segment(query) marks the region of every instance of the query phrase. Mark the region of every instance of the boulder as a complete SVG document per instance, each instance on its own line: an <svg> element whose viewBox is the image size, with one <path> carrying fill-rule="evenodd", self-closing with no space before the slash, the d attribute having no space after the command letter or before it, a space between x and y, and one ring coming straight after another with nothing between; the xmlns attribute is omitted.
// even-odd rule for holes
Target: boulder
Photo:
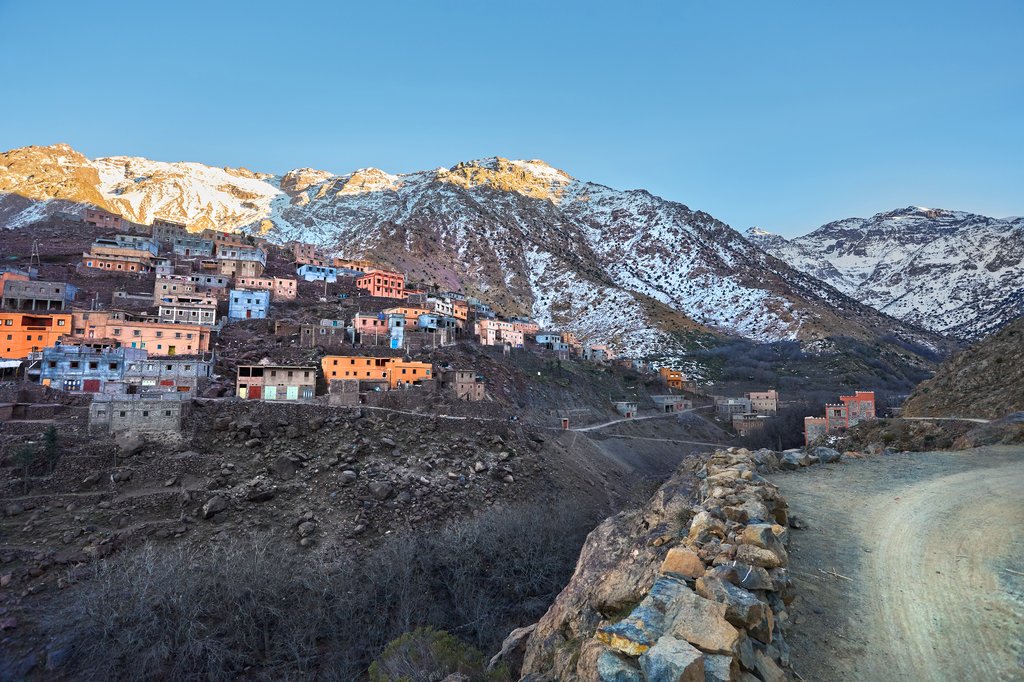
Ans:
<svg viewBox="0 0 1024 682"><path fill-rule="evenodd" d="M772 551L751 545L745 544L738 546L734 557L738 561L752 565L768 569L777 568L783 565L779 557Z"/></svg>
<svg viewBox="0 0 1024 682"><path fill-rule="evenodd" d="M393 490L392 486L386 482L371 482L368 487L370 494L376 499L380 501L385 500L392 495Z"/></svg>
<svg viewBox="0 0 1024 682"><path fill-rule="evenodd" d="M670 636L661 636L655 645L639 657L639 663L645 679L649 681L682 682L704 682L705 676L704 656L702 652L683 640Z"/></svg>
<svg viewBox="0 0 1024 682"><path fill-rule="evenodd" d="M703 575L705 571L704 563L694 551L681 547L673 547L669 551L661 565L660 570L662 574L674 575L686 578L696 578Z"/></svg>
<svg viewBox="0 0 1024 682"><path fill-rule="evenodd" d="M726 605L703 598L684 586L669 606L669 610L665 615L665 633L683 639L704 651L711 653L732 654L738 646L739 631L724 618L727 610Z"/></svg>
<svg viewBox="0 0 1024 682"><path fill-rule="evenodd" d="M227 503L226 499L218 495L212 497L206 501L202 507L202 518L209 519L227 509Z"/></svg>
<svg viewBox="0 0 1024 682"><path fill-rule="evenodd" d="M597 639L620 653L635 657L643 653L652 646L664 633L666 625L666 614L685 593L693 593L680 579L663 575L656 580L647 594L628 616L616 623L603 626L596 631Z"/></svg>
<svg viewBox="0 0 1024 682"><path fill-rule="evenodd" d="M304 521L298 525L297 530L300 537L305 538L310 536L315 532L317 527L315 522L311 521Z"/></svg>
<svg viewBox="0 0 1024 682"><path fill-rule="evenodd" d="M719 519L714 517L706 510L702 510L695 515L691 521L688 540L699 543L705 543L714 538L724 539L726 534L725 526L724 522Z"/></svg>
<svg viewBox="0 0 1024 682"><path fill-rule="evenodd" d="M715 566L708 570L705 575L709 577L716 577L748 590L774 590L774 583L766 569L741 563L736 561L725 564Z"/></svg>
<svg viewBox="0 0 1024 682"><path fill-rule="evenodd" d="M725 604L726 608L725 617L731 624L737 627L746 629L752 627L761 621L767 606L752 593L719 578L707 577L701 577L696 582L696 593L706 599Z"/></svg>
<svg viewBox="0 0 1024 682"><path fill-rule="evenodd" d="M280 478L284 480L288 480L294 477L298 467L291 459L286 456L280 456L272 463L271 468L272 472Z"/></svg>
<svg viewBox="0 0 1024 682"><path fill-rule="evenodd" d="M739 538L740 546L747 545L767 550L777 558L778 564L765 566L765 564L751 561L744 562L771 568L788 565L788 554L781 539L775 532L772 524L752 524L745 527ZM741 557L737 553L737 560L744 561Z"/></svg>
<svg viewBox="0 0 1024 682"><path fill-rule="evenodd" d="M832 463L839 462L842 456L837 450L822 446L818 446L813 449L811 454L816 455L820 463Z"/></svg>
<svg viewBox="0 0 1024 682"><path fill-rule="evenodd" d="M799 450L787 450L782 455L779 464L779 468L783 470L793 470L808 466L811 462L810 457L807 453Z"/></svg>

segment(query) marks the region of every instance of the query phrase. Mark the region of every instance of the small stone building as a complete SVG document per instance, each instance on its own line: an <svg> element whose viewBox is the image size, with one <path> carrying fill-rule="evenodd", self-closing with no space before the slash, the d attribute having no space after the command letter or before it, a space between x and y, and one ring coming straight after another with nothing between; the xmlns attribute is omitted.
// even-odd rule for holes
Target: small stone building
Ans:
<svg viewBox="0 0 1024 682"><path fill-rule="evenodd" d="M105 432L112 435L125 432L141 434L146 433L176 433L181 431L182 418L186 415L191 402L175 392L160 395L101 394L94 396L89 411L89 432Z"/></svg>
<svg viewBox="0 0 1024 682"><path fill-rule="evenodd" d="M317 374L316 366L280 366L262 362L257 365L239 365L236 383L236 395L244 399L268 401L288 401L311 400L315 397L315 389Z"/></svg>

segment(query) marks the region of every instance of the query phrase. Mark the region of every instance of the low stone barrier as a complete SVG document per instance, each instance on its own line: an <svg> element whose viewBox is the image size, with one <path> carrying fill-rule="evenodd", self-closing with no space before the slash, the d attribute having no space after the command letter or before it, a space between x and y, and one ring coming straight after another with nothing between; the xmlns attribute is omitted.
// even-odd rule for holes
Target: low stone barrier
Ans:
<svg viewBox="0 0 1024 682"><path fill-rule="evenodd" d="M841 460L841 454L827 447L782 452L730 448L678 470L643 509L622 513L605 521L588 537L572 580L538 624L512 633L493 662L504 661L525 680L596 680L621 682L785 680L790 651L784 636L794 595L786 548L789 538L787 506L776 487L763 477L770 472Z"/></svg>

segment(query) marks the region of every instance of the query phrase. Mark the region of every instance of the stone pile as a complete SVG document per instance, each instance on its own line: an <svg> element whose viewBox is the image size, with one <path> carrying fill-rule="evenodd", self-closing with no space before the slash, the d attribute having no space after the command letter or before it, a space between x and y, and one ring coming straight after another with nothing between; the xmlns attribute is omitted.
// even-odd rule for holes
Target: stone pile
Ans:
<svg viewBox="0 0 1024 682"><path fill-rule="evenodd" d="M789 538L787 505L776 487L763 477L767 473L840 460L841 454L828 448L780 453L732 448L715 452L705 460L679 469L643 509L619 514L598 527L587 540L572 581L533 630L513 632L497 659L521 668L522 680L597 680L628 682L785 680L790 651L783 635L794 596L786 547Z"/></svg>

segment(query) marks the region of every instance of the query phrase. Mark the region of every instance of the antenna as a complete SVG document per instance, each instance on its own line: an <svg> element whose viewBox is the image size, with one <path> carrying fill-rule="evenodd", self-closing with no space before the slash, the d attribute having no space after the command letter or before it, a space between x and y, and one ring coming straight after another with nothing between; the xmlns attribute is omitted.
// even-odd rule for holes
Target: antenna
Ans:
<svg viewBox="0 0 1024 682"><path fill-rule="evenodd" d="M38 238L33 240L31 255L30 260L30 270L33 265L37 267L41 267L41 263L39 247L39 242Z"/></svg>

